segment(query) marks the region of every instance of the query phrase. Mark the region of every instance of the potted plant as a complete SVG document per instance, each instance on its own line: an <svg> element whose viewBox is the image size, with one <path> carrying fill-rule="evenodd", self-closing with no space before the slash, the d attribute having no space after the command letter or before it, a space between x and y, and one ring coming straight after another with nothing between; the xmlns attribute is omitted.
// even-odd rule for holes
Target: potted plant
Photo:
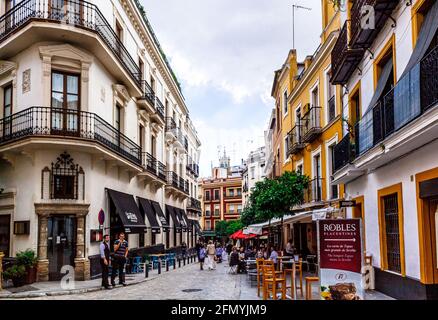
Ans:
<svg viewBox="0 0 438 320"><path fill-rule="evenodd" d="M16 253L17 265L24 266L26 271L25 282L27 284L31 284L35 282L36 281L37 273L37 269L36 267L38 259L36 255L35 251L31 250L32 249L28 249L24 252L20 252Z"/></svg>
<svg viewBox="0 0 438 320"><path fill-rule="evenodd" d="M3 276L5 280L11 279L13 283L14 287L19 287L24 285L25 283L26 268L22 265L13 265L5 270L3 273Z"/></svg>

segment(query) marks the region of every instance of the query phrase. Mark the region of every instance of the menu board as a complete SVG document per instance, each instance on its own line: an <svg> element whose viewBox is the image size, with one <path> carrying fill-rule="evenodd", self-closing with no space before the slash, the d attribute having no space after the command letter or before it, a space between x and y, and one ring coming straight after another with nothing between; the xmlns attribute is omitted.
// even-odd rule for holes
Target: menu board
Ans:
<svg viewBox="0 0 438 320"><path fill-rule="evenodd" d="M325 300L363 300L362 275L361 277L362 261L362 248L361 219L328 219L324 220L318 220L318 249L320 266L321 298Z"/></svg>

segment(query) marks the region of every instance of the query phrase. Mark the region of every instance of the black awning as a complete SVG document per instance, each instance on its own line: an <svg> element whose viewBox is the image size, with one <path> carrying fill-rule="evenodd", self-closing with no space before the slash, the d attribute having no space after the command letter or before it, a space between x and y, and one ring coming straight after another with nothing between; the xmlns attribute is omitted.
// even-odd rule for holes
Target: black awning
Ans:
<svg viewBox="0 0 438 320"><path fill-rule="evenodd" d="M151 227L152 233L160 233L161 229L161 228L158 222L156 214L152 207L150 200L139 197L137 197L139 203L140 211L143 215L143 216L147 218Z"/></svg>
<svg viewBox="0 0 438 320"><path fill-rule="evenodd" d="M200 222L196 220L192 220L192 222L195 227L195 233L199 235L202 233L201 227L199 223Z"/></svg>
<svg viewBox="0 0 438 320"><path fill-rule="evenodd" d="M170 225L165 216L163 212L159 203L155 201L152 200L150 201L154 210L154 211L161 223L161 227L162 227L164 232L168 232L170 228Z"/></svg>
<svg viewBox="0 0 438 320"><path fill-rule="evenodd" d="M171 217L174 224L174 227L177 233L181 232L181 225L179 220L178 215L176 211L177 208L174 207L169 205L166 205L166 211Z"/></svg>
<svg viewBox="0 0 438 320"><path fill-rule="evenodd" d="M184 216L185 214L183 210L179 208L174 208L175 211L180 222L181 228L182 226L182 231L187 232L187 222L185 220Z"/></svg>
<svg viewBox="0 0 438 320"><path fill-rule="evenodd" d="M181 213L183 223L184 223L186 227L186 231L189 231L190 233L190 227L189 220L187 216L187 214L184 209L179 209Z"/></svg>
<svg viewBox="0 0 438 320"><path fill-rule="evenodd" d="M129 233L138 234L147 232L147 226L145 225L143 217L134 199L133 195L128 194L109 189L107 189L110 198L114 205L122 223L124 228L125 233Z"/></svg>

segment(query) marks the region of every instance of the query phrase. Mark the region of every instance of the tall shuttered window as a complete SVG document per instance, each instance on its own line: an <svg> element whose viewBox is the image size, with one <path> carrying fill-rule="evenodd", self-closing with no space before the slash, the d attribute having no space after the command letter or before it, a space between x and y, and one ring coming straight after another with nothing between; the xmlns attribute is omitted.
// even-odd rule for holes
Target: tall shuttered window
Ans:
<svg viewBox="0 0 438 320"><path fill-rule="evenodd" d="M397 192L396 193L383 197L384 213L386 248L387 269L401 274L400 238L399 219L399 213Z"/></svg>

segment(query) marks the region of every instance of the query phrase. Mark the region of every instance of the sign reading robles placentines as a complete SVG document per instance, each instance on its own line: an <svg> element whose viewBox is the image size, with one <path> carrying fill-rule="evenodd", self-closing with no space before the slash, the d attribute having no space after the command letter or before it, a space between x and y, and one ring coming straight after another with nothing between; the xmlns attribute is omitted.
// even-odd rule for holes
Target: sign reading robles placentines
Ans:
<svg viewBox="0 0 438 320"><path fill-rule="evenodd" d="M362 256L361 219L339 219L337 220L318 220L318 227L319 255L320 269L321 291L322 297L327 300L350 300L363 299L363 292L361 282Z"/></svg>

